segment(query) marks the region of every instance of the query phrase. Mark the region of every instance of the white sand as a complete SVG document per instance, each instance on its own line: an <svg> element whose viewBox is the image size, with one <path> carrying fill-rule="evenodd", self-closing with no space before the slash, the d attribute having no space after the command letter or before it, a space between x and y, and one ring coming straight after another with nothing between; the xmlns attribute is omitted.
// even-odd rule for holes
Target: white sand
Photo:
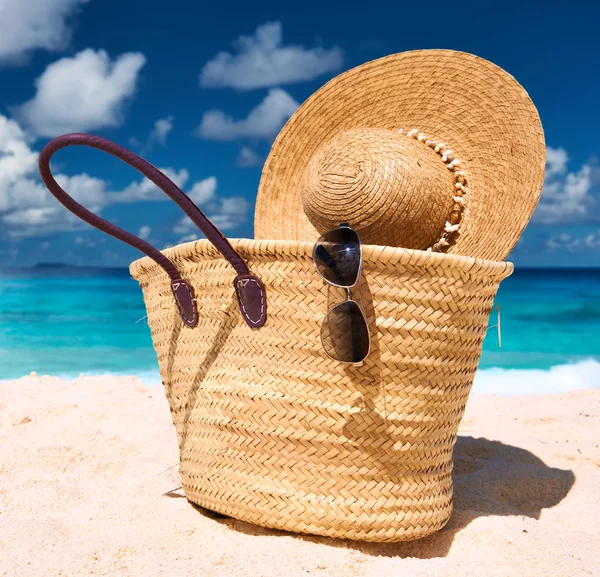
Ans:
<svg viewBox="0 0 600 577"><path fill-rule="evenodd" d="M600 391L586 391L535 397L471 397L455 453L455 511L449 525L439 533L418 542L394 544L369 544L295 535L260 528L194 508L183 498L177 471L177 440L162 388L146 388L135 378L82 378L71 382L49 377L29 377L0 384L0 576L160 576L348 576L507 577L600 575Z"/></svg>

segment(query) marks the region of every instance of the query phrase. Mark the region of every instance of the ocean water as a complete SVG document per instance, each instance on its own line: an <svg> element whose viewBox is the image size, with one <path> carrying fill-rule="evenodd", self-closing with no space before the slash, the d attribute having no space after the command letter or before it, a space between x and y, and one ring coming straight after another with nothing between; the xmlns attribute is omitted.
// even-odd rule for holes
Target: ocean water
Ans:
<svg viewBox="0 0 600 577"><path fill-rule="evenodd" d="M141 290L125 269L92 269L61 267L43 267L34 269L0 270L0 379L16 378L32 372L72 377L81 374L135 374L150 384L160 384L158 367L147 324ZM496 327L488 330L474 391L500 394L527 394L600 387L600 269L584 270L546 270L520 269L502 283L496 301L501 307L502 345L500 349ZM491 325L497 323L497 312L493 311L490 320Z"/></svg>

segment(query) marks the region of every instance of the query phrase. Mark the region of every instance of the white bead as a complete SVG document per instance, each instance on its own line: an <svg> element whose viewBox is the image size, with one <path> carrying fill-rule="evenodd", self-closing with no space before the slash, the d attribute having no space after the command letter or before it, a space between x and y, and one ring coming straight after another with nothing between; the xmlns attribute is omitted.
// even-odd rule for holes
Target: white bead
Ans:
<svg viewBox="0 0 600 577"><path fill-rule="evenodd" d="M443 247L445 246L449 246L449 243L443 238L439 240L438 244Z"/></svg>
<svg viewBox="0 0 600 577"><path fill-rule="evenodd" d="M446 222L445 227L445 232L454 232L458 230L459 228L459 224L452 225L450 222Z"/></svg>
<svg viewBox="0 0 600 577"><path fill-rule="evenodd" d="M418 137L417 137L420 142L423 142L426 138L424 134L422 133L418 133Z"/></svg>
<svg viewBox="0 0 600 577"><path fill-rule="evenodd" d="M445 162L451 160L451 156L453 153L453 151L449 150L447 150L442 157L442 160Z"/></svg>
<svg viewBox="0 0 600 577"><path fill-rule="evenodd" d="M408 137L412 137L418 133L417 129L412 128L407 134Z"/></svg>
<svg viewBox="0 0 600 577"><path fill-rule="evenodd" d="M460 206L464 206L465 204L465 200L463 197L457 196L453 196L453 199L456 203L462 205Z"/></svg>
<svg viewBox="0 0 600 577"><path fill-rule="evenodd" d="M403 134L404 130L404 128L400 128L398 131L398 134Z"/></svg>
<svg viewBox="0 0 600 577"><path fill-rule="evenodd" d="M440 152L441 149L445 149L445 146L447 146L443 143L438 143L435 147L435 152Z"/></svg>

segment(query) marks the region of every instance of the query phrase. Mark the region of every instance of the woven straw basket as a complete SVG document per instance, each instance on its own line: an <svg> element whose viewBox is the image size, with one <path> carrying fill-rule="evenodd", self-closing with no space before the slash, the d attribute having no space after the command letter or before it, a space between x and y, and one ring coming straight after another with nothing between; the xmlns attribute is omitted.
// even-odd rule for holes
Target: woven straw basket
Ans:
<svg viewBox="0 0 600 577"><path fill-rule="evenodd" d="M199 312L198 326L190 329L181 322L166 272L148 257L132 263L130 271L143 290L153 341L179 441L181 481L187 498L202 507L262 526L298 532L369 541L401 541L421 538L438 530L448 521L452 507L452 451L478 363L492 304L500 281L512 273L512 265L459 256L364 245L363 297L372 337L372 351L362 366L344 365L327 358L319 342L320 326L329 306L341 298L316 273L311 258L313 242L237 240L231 243L265 285L268 296L268 322L259 330L250 329L238 312L232 285L235 273L211 243L204 240L164 250L195 290Z"/></svg>
<svg viewBox="0 0 600 577"><path fill-rule="evenodd" d="M313 242L274 240L227 240L176 185L149 163L114 143L90 135L72 134L53 139L40 153L40 174L51 193L66 207L86 222L142 250L147 256L131 265L130 272L142 287L150 329L179 442L181 483L189 500L205 508L263 526L297 532L368 541L401 541L421 538L441 528L448 521L452 507L452 451L479 360L489 315L499 283L513 271L512 264L456 255L371 245L363 246L362 298L371 337L371 351L362 365L342 364L327 356L320 342L321 324L330 307L344 299L344 290L326 284L316 271L312 259ZM71 145L91 146L117 156L139 170L170 196L203 231L207 239L161 251L85 209L62 189L50 172L50 158L56 151Z"/></svg>

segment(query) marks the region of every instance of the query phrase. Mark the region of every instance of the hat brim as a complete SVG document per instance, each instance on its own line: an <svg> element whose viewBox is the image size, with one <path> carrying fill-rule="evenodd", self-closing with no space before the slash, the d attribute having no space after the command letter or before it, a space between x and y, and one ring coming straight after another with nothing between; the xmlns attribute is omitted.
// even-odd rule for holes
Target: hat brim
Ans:
<svg viewBox="0 0 600 577"><path fill-rule="evenodd" d="M545 162L544 134L538 112L526 91L511 75L488 61L470 54L448 50L420 50L391 55L356 67L332 79L304 102L284 126L273 145L264 167L258 193L255 216L255 237L259 239L316 240L319 235L304 213L300 184L304 171L312 156L321 145L345 131L358 128L372 128L394 130L415 128L432 138L447 144L462 161L461 169L467 174L468 200L459 238L446 252L493 260L504 260L516 244L538 203L543 185Z"/></svg>

